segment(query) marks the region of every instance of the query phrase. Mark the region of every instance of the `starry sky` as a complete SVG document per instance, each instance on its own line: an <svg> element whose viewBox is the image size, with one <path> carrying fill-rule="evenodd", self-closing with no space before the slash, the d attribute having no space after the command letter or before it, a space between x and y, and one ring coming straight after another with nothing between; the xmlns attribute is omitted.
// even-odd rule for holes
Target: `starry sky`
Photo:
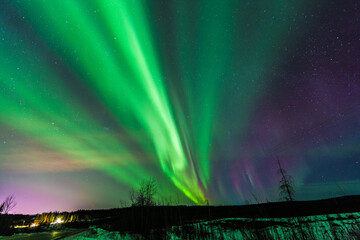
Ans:
<svg viewBox="0 0 360 240"><path fill-rule="evenodd" d="M158 199L184 204L205 204L208 199L211 204L244 204L279 200L279 177L277 157L294 181L297 200L319 199L360 193L360 3L356 0L272 0L231 0L227 1L211 0L188 1L162 0L87 1L83 0L29 0L13 1L5 0L0 2L0 198L13 194L18 204L13 213L39 213L44 211L111 208L120 206L121 201L129 199L129 190L144 180L154 178L159 186Z"/></svg>

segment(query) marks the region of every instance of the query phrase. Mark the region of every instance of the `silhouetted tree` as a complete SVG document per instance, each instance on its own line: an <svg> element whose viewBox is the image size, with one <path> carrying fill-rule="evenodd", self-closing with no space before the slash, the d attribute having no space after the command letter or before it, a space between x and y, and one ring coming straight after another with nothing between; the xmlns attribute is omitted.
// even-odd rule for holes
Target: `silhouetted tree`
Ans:
<svg viewBox="0 0 360 240"><path fill-rule="evenodd" d="M279 159L277 159L279 170L278 170L281 176L280 184L279 188L279 192L280 198L285 200L286 201L294 201L295 199L294 200L295 191L293 185L294 185L293 178L289 175L287 173L285 169L283 168L282 167Z"/></svg>
<svg viewBox="0 0 360 240"><path fill-rule="evenodd" d="M133 189L130 192L130 197L131 205L134 206L155 206L156 204L154 197L156 195L158 188L156 181L153 179L148 179L150 180L142 181L139 186L137 190Z"/></svg>
<svg viewBox="0 0 360 240"><path fill-rule="evenodd" d="M7 197L4 202L0 204L0 235L6 235L11 234L10 226L11 220L8 215L2 215L4 212L4 214L8 214L16 205L15 198L11 195Z"/></svg>
<svg viewBox="0 0 360 240"><path fill-rule="evenodd" d="M0 208L5 214L7 214L12 210L15 208L16 204L15 199L13 195L11 195L7 197L4 202Z"/></svg>

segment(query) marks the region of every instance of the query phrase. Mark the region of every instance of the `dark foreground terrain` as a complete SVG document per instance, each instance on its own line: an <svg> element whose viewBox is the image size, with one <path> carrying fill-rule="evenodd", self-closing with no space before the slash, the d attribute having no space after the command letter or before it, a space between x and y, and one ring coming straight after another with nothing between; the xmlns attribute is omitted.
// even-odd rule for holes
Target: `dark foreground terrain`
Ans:
<svg viewBox="0 0 360 240"><path fill-rule="evenodd" d="M104 210L81 210L70 213L46 213L34 216L24 215L0 215L3 227L8 224L10 229L2 229L3 235L7 235L17 233L17 235L5 239L136 239L140 238L151 239L360 239L360 196L348 196L344 197L323 200L268 203L252 205L234 206L158 206L150 207L146 206Z"/></svg>

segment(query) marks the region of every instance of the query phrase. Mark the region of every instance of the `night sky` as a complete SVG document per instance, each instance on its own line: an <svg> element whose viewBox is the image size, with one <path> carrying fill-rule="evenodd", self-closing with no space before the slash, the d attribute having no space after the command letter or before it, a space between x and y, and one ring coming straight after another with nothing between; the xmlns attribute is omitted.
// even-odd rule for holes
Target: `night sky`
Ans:
<svg viewBox="0 0 360 240"><path fill-rule="evenodd" d="M117 1L57 0L53 1L37 0L4 1L0 2L0 201L13 194L18 204L13 213L38 213L46 211L108 208L119 207L120 201L129 199L129 190L144 180L152 178L158 182L159 190L158 198L186 204L234 204L279 201L278 187L280 179L276 158L294 179L297 200L319 199L360 193L360 2L356 0L325 0L321 1L285 0L222 1L218 0L181 1L173 0L131 0Z"/></svg>

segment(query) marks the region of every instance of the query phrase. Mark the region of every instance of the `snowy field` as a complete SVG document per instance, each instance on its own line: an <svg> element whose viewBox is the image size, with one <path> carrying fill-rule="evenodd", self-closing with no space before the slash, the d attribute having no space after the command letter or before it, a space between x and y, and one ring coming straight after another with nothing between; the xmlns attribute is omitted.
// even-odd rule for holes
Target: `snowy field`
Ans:
<svg viewBox="0 0 360 240"><path fill-rule="evenodd" d="M346 240L351 239L356 240L360 239L360 211L353 213L331 214L302 217L282 218L226 218L208 221L198 221L193 223L169 227L165 229L159 229L151 230L146 233L139 234L123 232L109 231L93 226L86 229L61 229L36 233L28 233L16 234L10 237L0 237L1 240L10 240L14 239L21 240L38 240L57 239L80 240L89 240L100 239L117 240L150 239L159 240L163 239L180 240L186 239L229 240L237 239L246 240L258 240L262 239L277 240L287 239L294 240L299 239L329 240L342 239Z"/></svg>
<svg viewBox="0 0 360 240"><path fill-rule="evenodd" d="M360 213L333 214L291 218L228 218L210 221L198 222L181 226L174 226L170 228L152 232L146 235L147 239L170 239L174 240L191 239L222 239L226 240L235 239L243 239L247 240L254 239L280 239L320 239L324 240L339 239L360 239ZM142 236L138 234L111 232L98 228L93 227L88 230L74 236L69 237L64 239L90 240L91 239L114 239L119 240L142 239Z"/></svg>

